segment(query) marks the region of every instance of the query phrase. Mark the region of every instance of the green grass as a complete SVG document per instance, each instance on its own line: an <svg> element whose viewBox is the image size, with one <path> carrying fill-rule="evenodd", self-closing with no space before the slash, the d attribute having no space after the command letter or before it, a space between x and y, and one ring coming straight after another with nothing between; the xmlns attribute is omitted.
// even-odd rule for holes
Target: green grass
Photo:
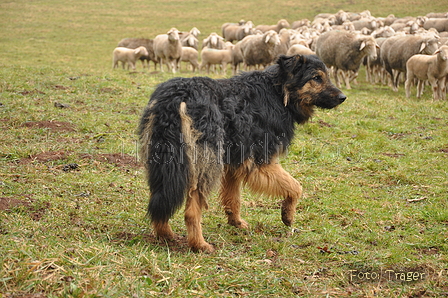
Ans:
<svg viewBox="0 0 448 298"><path fill-rule="evenodd" d="M292 1L126 1L78 1L66 4L57 0L4 2L0 3L0 130L0 202L12 201L8 209L0 209L0 297L148 297L162 295L173 297L342 297L439 297L448 295L448 202L448 156L448 101L432 101L428 89L421 99L405 99L403 87L397 94L388 87L365 83L362 71L358 86L345 91L349 99L336 110L318 111L312 121L298 128L296 138L282 162L284 168L303 184L304 195L299 204L294 228L285 227L280 220L280 198L270 199L244 191L243 216L251 226L247 232L228 226L215 194L209 201L210 207L203 215L204 237L218 249L213 255L189 252L183 237L173 243L158 242L144 218L148 195L142 168L137 163L137 139L135 133L140 114L155 86L174 75L143 71L140 64L136 72L111 69L111 53L118 41L125 37L152 37L174 26L185 31L195 26L201 30L201 39L213 31L220 32L221 23L246 19L258 23L272 24L282 17L291 22L323 12L370 10L374 16L422 15L434 11L446 11L446 2L420 3L405 1L318 1L311 3ZM425 273L424 281L406 282L385 279L378 282L350 281L350 271L377 272L388 270ZM172 220L173 231L185 237L183 215L180 211ZM38 121L52 121L56 128L25 126ZM68 108L55 108L55 102L65 104ZM181 76L194 76L192 72L182 71ZM70 170L67 165L77 163L78 168Z"/></svg>

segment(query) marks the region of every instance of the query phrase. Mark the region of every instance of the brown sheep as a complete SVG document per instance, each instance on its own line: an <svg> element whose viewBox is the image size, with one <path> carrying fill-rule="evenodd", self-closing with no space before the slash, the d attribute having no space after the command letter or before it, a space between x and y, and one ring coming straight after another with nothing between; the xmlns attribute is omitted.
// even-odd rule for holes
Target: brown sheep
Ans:
<svg viewBox="0 0 448 298"><path fill-rule="evenodd" d="M250 21L249 21L242 25L238 24L231 24L227 23L222 26L222 34L223 38L227 41L232 42L235 40L238 41L242 40L245 36L254 34L253 25L254 24Z"/></svg>
<svg viewBox="0 0 448 298"><path fill-rule="evenodd" d="M434 28L439 32L443 32L448 31L448 18L432 18L434 19L429 19L424 23L423 28L427 30L431 29L429 28Z"/></svg>
<svg viewBox="0 0 448 298"><path fill-rule="evenodd" d="M317 39L316 46L316 53L328 67L334 67L334 74L335 82L338 86L340 85L338 75L340 74L344 77L346 88L351 90L350 82L356 78L358 73L359 68L365 56L368 56L375 60L377 56L376 48L378 47L374 38L370 36L362 36L351 32L337 31L330 31L323 34Z"/></svg>
<svg viewBox="0 0 448 298"><path fill-rule="evenodd" d="M243 39L241 47L242 54L246 68L256 67L261 66L265 67L272 63L274 59L276 54L275 47L280 44L280 40L278 35L275 31L271 30L261 35L254 35L248 36Z"/></svg>
<svg viewBox="0 0 448 298"><path fill-rule="evenodd" d="M280 19L276 25L257 25L255 29L260 31L264 33L268 31L272 30L278 33L279 33L281 29L290 27L289 23L284 19Z"/></svg>
<svg viewBox="0 0 448 298"><path fill-rule="evenodd" d="M145 67L145 62L147 62L147 66L149 70L150 66L150 61L153 61L155 69L158 62L155 57L154 52L153 45L153 41L152 39L142 38L124 38L118 43L117 47L124 47L126 48L135 49L141 46L145 47L148 53L148 55L141 56L140 59L142 62L143 67Z"/></svg>
<svg viewBox="0 0 448 298"><path fill-rule="evenodd" d="M412 56L418 54L423 54L432 55L439 47L438 39L434 38L431 36L407 35L403 36L396 36L388 38L385 40L381 47L380 54L380 58L385 69L389 73L392 83L392 87L394 91L398 91L400 73L406 71L406 61Z"/></svg>

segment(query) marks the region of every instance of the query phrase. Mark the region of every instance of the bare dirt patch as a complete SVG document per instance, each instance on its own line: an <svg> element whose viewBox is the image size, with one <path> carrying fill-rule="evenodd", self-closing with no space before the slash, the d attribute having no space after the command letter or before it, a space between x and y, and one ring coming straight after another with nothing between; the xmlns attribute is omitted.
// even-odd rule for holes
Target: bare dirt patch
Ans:
<svg viewBox="0 0 448 298"><path fill-rule="evenodd" d="M21 206L28 206L31 204L27 201L12 198L8 198L0 197L0 210L3 211L9 210L16 207Z"/></svg>
<svg viewBox="0 0 448 298"><path fill-rule="evenodd" d="M104 162L117 165L119 167L127 168L131 167L132 168L136 168L141 167L141 165L138 161L136 157L128 154L118 153L112 153L110 154L82 154L80 157L83 159L92 159L101 162L105 163Z"/></svg>
<svg viewBox="0 0 448 298"><path fill-rule="evenodd" d="M30 95L41 94L41 95L45 94L45 92L35 89L33 90L27 90L19 92L19 94L23 95L24 96Z"/></svg>
<svg viewBox="0 0 448 298"><path fill-rule="evenodd" d="M70 152L66 152L66 151L61 150L59 151L54 151L44 152L34 155L32 155L27 158L22 158L19 163L24 163L26 164L34 162L39 162L43 163L53 161L62 160L66 159Z"/></svg>
<svg viewBox="0 0 448 298"><path fill-rule="evenodd" d="M44 294L39 293L37 294L21 294L17 293L13 294L5 293L5 298L45 298L49 297Z"/></svg>
<svg viewBox="0 0 448 298"><path fill-rule="evenodd" d="M41 204L35 204L35 200L27 198L29 200L22 199L10 198L0 197L0 211L10 211L17 207L23 206L25 210L33 220L38 221L43 217L50 205L47 201Z"/></svg>
<svg viewBox="0 0 448 298"><path fill-rule="evenodd" d="M23 127L34 128L42 128L60 132L72 132L76 131L76 130L75 126L71 123L67 122L55 121L29 121L31 122L27 122L22 125Z"/></svg>
<svg viewBox="0 0 448 298"><path fill-rule="evenodd" d="M147 233L141 234L136 234L125 232L119 232L114 235L111 241L114 243L123 243L123 242L131 244L140 241L151 244L159 246L168 246L172 252L179 252L186 253L189 249L186 237L176 234L173 239L161 239L157 238L154 234Z"/></svg>

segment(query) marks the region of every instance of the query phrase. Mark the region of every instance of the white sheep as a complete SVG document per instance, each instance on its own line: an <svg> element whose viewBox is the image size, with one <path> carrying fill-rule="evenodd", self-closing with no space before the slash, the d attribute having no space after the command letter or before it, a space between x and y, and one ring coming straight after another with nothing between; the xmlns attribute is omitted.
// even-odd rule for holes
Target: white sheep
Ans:
<svg viewBox="0 0 448 298"><path fill-rule="evenodd" d="M199 69L198 56L198 51L195 49L191 47L182 47L182 51L181 60L183 62L187 62L191 64L194 73L197 70L195 69Z"/></svg>
<svg viewBox="0 0 448 298"><path fill-rule="evenodd" d="M131 49L123 47L118 47L113 50L113 68L114 68L118 67L118 63L121 62L122 64L123 69L125 68L125 64L127 64L127 69L131 68L135 71L135 65L136 61L138 61L141 56L149 56L148 52L146 48L142 46L139 47L135 49Z"/></svg>
<svg viewBox="0 0 448 298"><path fill-rule="evenodd" d="M288 50L286 54L287 55L294 55L298 54L303 55L315 55L315 52L313 51L309 48L308 47L301 44L293 44Z"/></svg>
<svg viewBox="0 0 448 298"><path fill-rule="evenodd" d="M197 50L198 50L198 40L197 38L200 33L200 31L195 27L194 27L188 32L179 32L179 37L181 41L183 47L191 47Z"/></svg>
<svg viewBox="0 0 448 298"><path fill-rule="evenodd" d="M433 55L415 55L410 58L409 59L406 64L406 81L405 83L406 97L410 98L410 87L416 77L418 79L417 90L417 98L419 98L423 92L425 81L429 81L433 91L433 100L442 99L445 97L446 87L445 83L448 72L448 46L444 45L439 48Z"/></svg>
<svg viewBox="0 0 448 298"><path fill-rule="evenodd" d="M215 49L225 49L225 44L224 39L223 37L218 35L216 32L212 32L208 37L203 40L202 47L205 48L205 47Z"/></svg>
<svg viewBox="0 0 448 298"><path fill-rule="evenodd" d="M163 63L165 62L169 67L173 73L176 73L178 65L180 61L182 53L182 45L179 36L179 31L175 28L171 28L166 34L162 34L155 36L153 44L155 57L159 61L161 70L163 73Z"/></svg>
<svg viewBox="0 0 448 298"><path fill-rule="evenodd" d="M211 65L221 65L222 74L225 75L227 67L227 64L232 63L233 57L232 53L234 46L232 43L228 42L226 44L226 49L218 49L204 48L201 52L201 64L200 69L206 68L208 74L209 74Z"/></svg>

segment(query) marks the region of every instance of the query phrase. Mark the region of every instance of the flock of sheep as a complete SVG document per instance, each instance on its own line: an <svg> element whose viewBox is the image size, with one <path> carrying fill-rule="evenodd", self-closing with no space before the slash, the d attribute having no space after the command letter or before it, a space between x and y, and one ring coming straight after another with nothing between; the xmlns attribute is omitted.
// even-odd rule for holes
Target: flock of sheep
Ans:
<svg viewBox="0 0 448 298"><path fill-rule="evenodd" d="M334 14L319 14L311 21L304 19L289 24L284 18L274 25L254 25L251 21L223 24L221 28L222 35L213 32L203 40L199 49L199 39L200 31L195 27L188 32L180 32L174 27L165 34L157 35L154 39L140 38L124 38L113 51L113 68L117 67L119 62L135 70L135 65L138 59L149 68L150 60L163 71L164 63L175 74L183 61L191 64L193 71L205 69L209 73L211 68L216 70L219 65L223 74L227 72L227 65L231 65L235 75L243 64L245 70L260 69L272 64L279 55L312 54L319 56L332 71L336 85L340 88L340 79L344 82L347 89L351 88L350 83L356 79L361 63L366 67L367 80L372 83L390 84L396 92L400 83L400 73L406 73L405 84L406 96L409 97L411 85L417 84L417 97L421 96L425 84L429 83L432 87L434 100L446 98L446 90L448 71L448 13L430 13L425 16L397 18L393 14L386 17L373 17L369 11L357 13L341 11Z"/></svg>

